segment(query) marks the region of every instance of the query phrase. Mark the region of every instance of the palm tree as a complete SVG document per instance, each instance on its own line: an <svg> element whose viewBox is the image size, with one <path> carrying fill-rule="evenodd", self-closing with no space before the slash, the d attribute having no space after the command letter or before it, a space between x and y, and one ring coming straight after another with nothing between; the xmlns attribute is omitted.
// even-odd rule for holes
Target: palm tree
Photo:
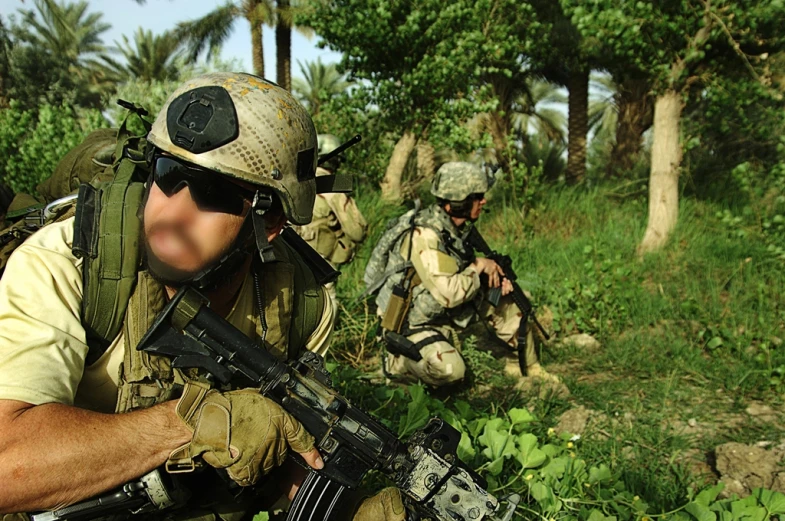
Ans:
<svg viewBox="0 0 785 521"><path fill-rule="evenodd" d="M522 91L512 106L512 128L519 136L524 137L532 130L536 134L544 136L549 140L564 143L567 123L564 112L554 107L554 105L567 103L567 98L558 86L550 82L534 78L528 78L525 82Z"/></svg>
<svg viewBox="0 0 785 521"><path fill-rule="evenodd" d="M292 89L291 72L291 31L295 24L295 19L297 15L305 11L307 7L307 2L303 0L277 0L276 19L276 82L281 86L288 90ZM297 26L297 30L301 33L309 37L314 33L310 28L303 26Z"/></svg>
<svg viewBox="0 0 785 521"><path fill-rule="evenodd" d="M332 98L346 91L352 84L345 79L343 74L339 73L334 63L323 64L320 58L316 62L311 61L304 64L298 60L298 65L303 78L295 78L291 89L300 102L308 109L312 116L316 116L320 111L322 104Z"/></svg>
<svg viewBox="0 0 785 521"><path fill-rule="evenodd" d="M199 19L179 24L177 34L186 41L189 47L189 60L194 61L199 54L207 49L209 57L214 55L230 35L234 27L234 22L243 16L251 25L252 54L253 69L256 75L264 76L264 62L262 32L263 26L275 26L276 30L277 72L276 81L288 91L291 87L291 29L294 24L294 18L298 11L303 8L300 2L288 0L234 0L226 3ZM309 30L303 28L299 29L307 34Z"/></svg>
<svg viewBox="0 0 785 521"><path fill-rule="evenodd" d="M67 64L70 74L82 84L99 101L101 95L111 89L114 80L102 34L112 26L102 21L102 13L87 13L88 2L83 0L73 3L64 2L60 3L55 0L34 0L35 10L20 10L23 23L17 30L18 39L44 51L59 62Z"/></svg>
<svg viewBox="0 0 785 521"><path fill-rule="evenodd" d="M176 32L178 38L182 38L188 47L189 61L194 61L203 51L207 50L209 58L215 55L226 41L234 28L234 23L241 17L245 18L251 25L252 58L253 72L259 76L264 76L264 61L262 31L264 25L272 26L275 14L275 7L272 0L235 0L218 7L201 18L195 20L179 23Z"/></svg>
<svg viewBox="0 0 785 521"><path fill-rule="evenodd" d="M106 48L100 35L111 28L110 24L101 21L102 13L87 13L88 2L83 0L73 3L59 3L54 0L34 0L35 10L20 10L24 22L30 29L24 28L20 30L20 38L28 43L47 49L52 53L82 67L88 66L98 58L105 55Z"/></svg>
<svg viewBox="0 0 785 521"><path fill-rule="evenodd" d="M612 77L607 74L592 74L590 84L590 94L588 115L589 125L589 133L593 139L599 139L607 141L614 141L615 135L618 118L618 111L616 103L617 89L616 85Z"/></svg>
<svg viewBox="0 0 785 521"><path fill-rule="evenodd" d="M185 63L182 43L173 33L167 32L160 35L155 35L149 30L145 30L140 27L134 34L132 43L126 35L122 36L122 43L116 41L117 50L125 58L126 64L118 66L118 73L128 79L138 79L144 81L162 81L178 79L181 70Z"/></svg>

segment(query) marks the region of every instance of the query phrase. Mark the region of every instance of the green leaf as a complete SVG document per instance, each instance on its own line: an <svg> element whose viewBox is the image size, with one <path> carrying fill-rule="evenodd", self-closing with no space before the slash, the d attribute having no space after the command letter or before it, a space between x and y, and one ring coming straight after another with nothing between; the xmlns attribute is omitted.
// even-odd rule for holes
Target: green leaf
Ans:
<svg viewBox="0 0 785 521"><path fill-rule="evenodd" d="M490 474L494 476L498 476L503 470L504 458L500 457L491 462L487 469Z"/></svg>
<svg viewBox="0 0 785 521"><path fill-rule="evenodd" d="M541 482L536 482L530 486L530 491L535 500L537 501L544 510L551 512L556 512L560 510L562 505L561 501L558 500L555 495L552 488Z"/></svg>
<svg viewBox="0 0 785 521"><path fill-rule="evenodd" d="M685 510L694 517L698 521L716 521L716 515L704 505L697 503L694 501L686 505Z"/></svg>
<svg viewBox="0 0 785 521"><path fill-rule="evenodd" d="M612 477L610 470L607 465L602 464L598 467L591 467L589 471L589 475L588 482L594 484L611 479Z"/></svg>
<svg viewBox="0 0 785 521"><path fill-rule="evenodd" d="M712 349L712 350L717 348L723 345L723 339L720 337L712 337L707 344L707 348Z"/></svg>
<svg viewBox="0 0 785 521"><path fill-rule="evenodd" d="M596 509L592 509L587 521L616 521L616 516L605 516L603 513Z"/></svg>
<svg viewBox="0 0 785 521"><path fill-rule="evenodd" d="M469 433L471 436L476 438L483 430L485 426L489 420L488 418L479 418L473 421L469 425Z"/></svg>
<svg viewBox="0 0 785 521"><path fill-rule="evenodd" d="M752 491L752 495L756 497L764 507L769 510L770 514L785 514L785 494L778 492L759 488Z"/></svg>
<svg viewBox="0 0 785 521"><path fill-rule="evenodd" d="M411 396L411 400L408 405L406 416L401 418L399 425L398 434L401 437L407 437L418 429L426 424L430 417L430 413L427 403L427 396L425 392L425 388L421 385L415 385L407 387Z"/></svg>
<svg viewBox="0 0 785 521"><path fill-rule="evenodd" d="M265 512L260 512L253 517L253 521L269 521L269 513Z"/></svg>
<svg viewBox="0 0 785 521"><path fill-rule="evenodd" d="M746 521L767 521L766 509L756 505L748 505L750 504L742 505L740 500L732 504L731 507L734 519Z"/></svg>
<svg viewBox="0 0 785 521"><path fill-rule="evenodd" d="M466 421L472 420L476 415L471 405L463 400L459 400L455 402L454 406L459 416Z"/></svg>
<svg viewBox="0 0 785 521"><path fill-rule="evenodd" d="M539 471L543 477L547 477L558 480L563 476L565 471L568 459L567 457L561 457L553 459L544 467Z"/></svg>
<svg viewBox="0 0 785 521"><path fill-rule="evenodd" d="M725 484L721 482L713 487L708 488L703 490L695 497L694 502L707 507L713 502L714 502L720 493L724 488Z"/></svg>
<svg viewBox="0 0 785 521"><path fill-rule="evenodd" d="M458 445L457 451L457 455L463 462L470 461L476 456L476 451L471 443L471 439L466 432L461 432L461 438Z"/></svg>
<svg viewBox="0 0 785 521"><path fill-rule="evenodd" d="M492 420L486 424L483 434L477 440L486 448L481 452L487 459L493 461L517 453L512 436L505 430L495 430L503 426Z"/></svg>
<svg viewBox="0 0 785 521"><path fill-rule="evenodd" d="M531 422L535 420L535 418L528 410L519 408L514 408L508 411L508 415L510 419L513 426L520 426Z"/></svg>
<svg viewBox="0 0 785 521"><path fill-rule="evenodd" d="M537 438L532 434L528 433L517 436L517 444L518 452L516 456L517 461L520 463L523 469L534 468L538 467L546 461L547 457L545 453L537 447Z"/></svg>

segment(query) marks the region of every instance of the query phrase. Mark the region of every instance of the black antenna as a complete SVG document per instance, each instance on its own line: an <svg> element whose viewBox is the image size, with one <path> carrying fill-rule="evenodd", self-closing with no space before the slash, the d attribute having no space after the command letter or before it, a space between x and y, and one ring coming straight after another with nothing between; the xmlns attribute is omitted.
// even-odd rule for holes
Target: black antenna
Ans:
<svg viewBox="0 0 785 521"><path fill-rule="evenodd" d="M346 142L342 144L332 151L325 154L319 156L317 164L320 166L330 160L337 156L349 148L360 142L362 138L360 134L357 134Z"/></svg>

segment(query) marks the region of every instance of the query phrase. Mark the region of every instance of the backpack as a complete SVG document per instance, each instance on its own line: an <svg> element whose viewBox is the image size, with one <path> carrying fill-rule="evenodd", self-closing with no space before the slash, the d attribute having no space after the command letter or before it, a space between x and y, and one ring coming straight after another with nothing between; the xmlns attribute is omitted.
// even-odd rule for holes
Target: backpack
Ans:
<svg viewBox="0 0 785 521"><path fill-rule="evenodd" d="M365 269L363 279L367 289L360 296L364 297L374 293L381 288L389 277L404 270L408 269L412 265L410 261L403 261L389 268L388 265L391 253L397 243L406 232L412 233L417 223L415 222L420 209L420 202L417 198L414 209L410 210L399 217L391 219L387 224L385 230L373 250Z"/></svg>

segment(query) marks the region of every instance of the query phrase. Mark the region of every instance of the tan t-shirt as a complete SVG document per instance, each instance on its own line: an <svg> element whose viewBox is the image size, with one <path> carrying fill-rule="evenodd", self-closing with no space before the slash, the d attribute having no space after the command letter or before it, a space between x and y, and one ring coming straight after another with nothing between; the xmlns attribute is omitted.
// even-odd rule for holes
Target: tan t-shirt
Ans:
<svg viewBox="0 0 785 521"><path fill-rule="evenodd" d="M92 365L84 367L88 348L85 342L86 335L80 319L82 294L82 260L72 255L73 218L48 226L32 236L13 253L0 282L0 399L18 400L35 405L46 403L62 403L102 412L114 411L124 346L122 334L115 339L101 358ZM253 276L249 275L245 280L227 320L250 337L255 337ZM308 349L323 355L327 352L332 331L333 308L326 305L318 327L305 344Z"/></svg>

